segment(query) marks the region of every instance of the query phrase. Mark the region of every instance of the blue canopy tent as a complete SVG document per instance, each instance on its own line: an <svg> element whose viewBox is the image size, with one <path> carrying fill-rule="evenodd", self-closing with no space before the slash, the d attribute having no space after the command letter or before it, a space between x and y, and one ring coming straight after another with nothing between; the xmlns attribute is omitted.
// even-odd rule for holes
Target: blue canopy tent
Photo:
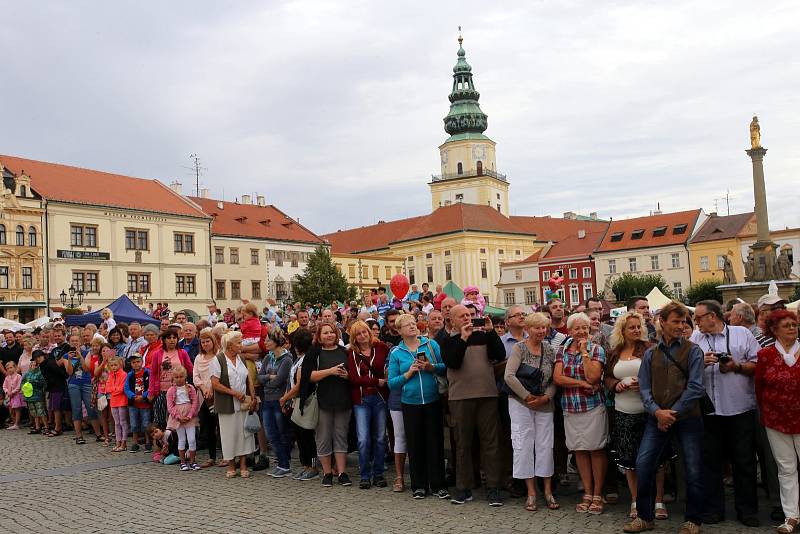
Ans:
<svg viewBox="0 0 800 534"><path fill-rule="evenodd" d="M107 306L113 313L115 321L128 323L135 321L144 324L149 324L160 325L160 320L154 318L145 313L132 301L124 294ZM103 321L100 315L100 310L94 312L78 315L66 315L65 322L67 326L84 326L90 323L98 325Z"/></svg>

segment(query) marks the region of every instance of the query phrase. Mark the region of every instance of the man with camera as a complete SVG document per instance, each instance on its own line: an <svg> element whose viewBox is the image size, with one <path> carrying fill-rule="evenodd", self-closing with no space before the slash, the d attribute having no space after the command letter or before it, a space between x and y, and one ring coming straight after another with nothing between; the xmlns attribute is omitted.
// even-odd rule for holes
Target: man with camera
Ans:
<svg viewBox="0 0 800 534"><path fill-rule="evenodd" d="M713 524L724 520L725 511L724 505L723 469L726 459L732 464L733 471L735 506L738 519L744 526L755 527L760 526L758 518L756 452L755 446L757 407L753 376L760 346L748 328L741 326L729 326L725 324L722 306L714 300L705 300L696 304L695 319L699 329L692 334L690 340L701 347L704 353L704 379L706 392L711 403L704 412L704 419L705 523Z"/></svg>
<svg viewBox="0 0 800 534"><path fill-rule="evenodd" d="M456 444L456 493L450 501L454 504L464 504L472 499L472 490L475 486L472 446L476 429L479 439L482 464L486 473L489 506L503 506L499 491L501 476L498 455L498 393L495 378L494 364L505 359L505 349L502 341L494 331L490 317L476 318L477 312L474 306L455 305L450 311L451 326L457 332L442 341L442 357L447 368L448 386L448 402Z"/></svg>

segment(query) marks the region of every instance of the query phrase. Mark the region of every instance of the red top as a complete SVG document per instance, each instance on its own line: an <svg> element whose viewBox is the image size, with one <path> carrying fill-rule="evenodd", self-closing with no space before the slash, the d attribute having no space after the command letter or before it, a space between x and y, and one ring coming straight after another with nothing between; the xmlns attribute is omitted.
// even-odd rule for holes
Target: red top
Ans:
<svg viewBox="0 0 800 534"><path fill-rule="evenodd" d="M127 374L121 369L119 369L115 372L109 372L109 373L106 383L107 392L111 394L110 403L111 408L128 407L128 400L124 390L124 388L127 378Z"/></svg>
<svg viewBox="0 0 800 534"><path fill-rule="evenodd" d="M388 402L388 386L378 387L378 380L386 378L385 367L387 363L388 351L388 345L378 340L373 340L371 355L367 357L360 354L356 355L352 346L348 353L347 369L348 369L351 398L354 405L359 405L362 401L362 397L377 393L383 398L384 402Z"/></svg>
<svg viewBox="0 0 800 534"><path fill-rule="evenodd" d="M793 366L788 366L775 346L770 346L759 351L755 374L755 387L757 400L760 408L762 422L764 426L787 434L800 434L800 360Z"/></svg>

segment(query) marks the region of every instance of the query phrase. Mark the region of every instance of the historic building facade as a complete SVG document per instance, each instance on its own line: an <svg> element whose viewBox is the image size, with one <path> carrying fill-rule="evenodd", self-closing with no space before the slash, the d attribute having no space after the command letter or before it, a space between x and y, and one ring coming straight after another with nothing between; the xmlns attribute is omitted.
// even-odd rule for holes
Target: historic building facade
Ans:
<svg viewBox="0 0 800 534"><path fill-rule="evenodd" d="M125 293L144 308L157 302L168 302L172 310L187 309L202 312L211 298L210 257L210 218L195 204L156 180L142 179L64 165L0 155L0 162L13 173L29 175L32 190L43 198L44 220L47 302L50 309L61 309L60 292L71 287L84 293L82 308L98 309Z"/></svg>
<svg viewBox="0 0 800 534"><path fill-rule="evenodd" d="M722 216L712 213L692 238L688 244L692 282L710 279L715 280L721 284L725 282L725 261L727 256L734 277L737 282L744 282L744 274L742 250L742 235L755 234L756 224L754 212Z"/></svg>
<svg viewBox="0 0 800 534"><path fill-rule="evenodd" d="M16 173L10 169L4 167L0 158L0 231L0 316L23 323L29 322L44 315L46 311L42 222L43 210L41 206L41 198L32 190L29 177L22 172Z"/></svg>
<svg viewBox="0 0 800 534"><path fill-rule="evenodd" d="M213 221L211 227L213 297L218 307L235 309L244 300L254 301L262 307L265 300L269 299L283 303L288 301L294 293L294 284L297 276L304 271L309 257L319 245L327 246L324 240L272 205L267 205L262 196L257 196L254 203L249 195L243 195L237 202L227 202L204 197L190 197Z"/></svg>

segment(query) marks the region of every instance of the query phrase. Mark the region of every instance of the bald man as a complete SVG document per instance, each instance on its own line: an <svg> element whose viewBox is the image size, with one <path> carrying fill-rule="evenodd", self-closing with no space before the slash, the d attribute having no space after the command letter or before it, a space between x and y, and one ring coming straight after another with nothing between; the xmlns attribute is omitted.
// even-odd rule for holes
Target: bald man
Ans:
<svg viewBox="0 0 800 534"><path fill-rule="evenodd" d="M456 491L450 502L459 505L472 500L472 490L475 484L472 448L473 438L477 430L480 443L481 462L486 473L489 505L494 507L504 505L499 491L502 476L498 453L498 392L495 379L494 364L505 360L505 349L502 341L494 330L490 319L486 316L482 326L474 327L473 320L476 315L475 308L457 304L450 309L450 323L456 333L445 338L441 346L442 357L447 367L448 385L448 402L456 443Z"/></svg>
<svg viewBox="0 0 800 534"><path fill-rule="evenodd" d="M446 338L456 332L452 329L450 317L450 313L452 309L458 303L453 297L446 297L441 304L441 311L444 321L444 326L436 334L434 340L441 345Z"/></svg>

